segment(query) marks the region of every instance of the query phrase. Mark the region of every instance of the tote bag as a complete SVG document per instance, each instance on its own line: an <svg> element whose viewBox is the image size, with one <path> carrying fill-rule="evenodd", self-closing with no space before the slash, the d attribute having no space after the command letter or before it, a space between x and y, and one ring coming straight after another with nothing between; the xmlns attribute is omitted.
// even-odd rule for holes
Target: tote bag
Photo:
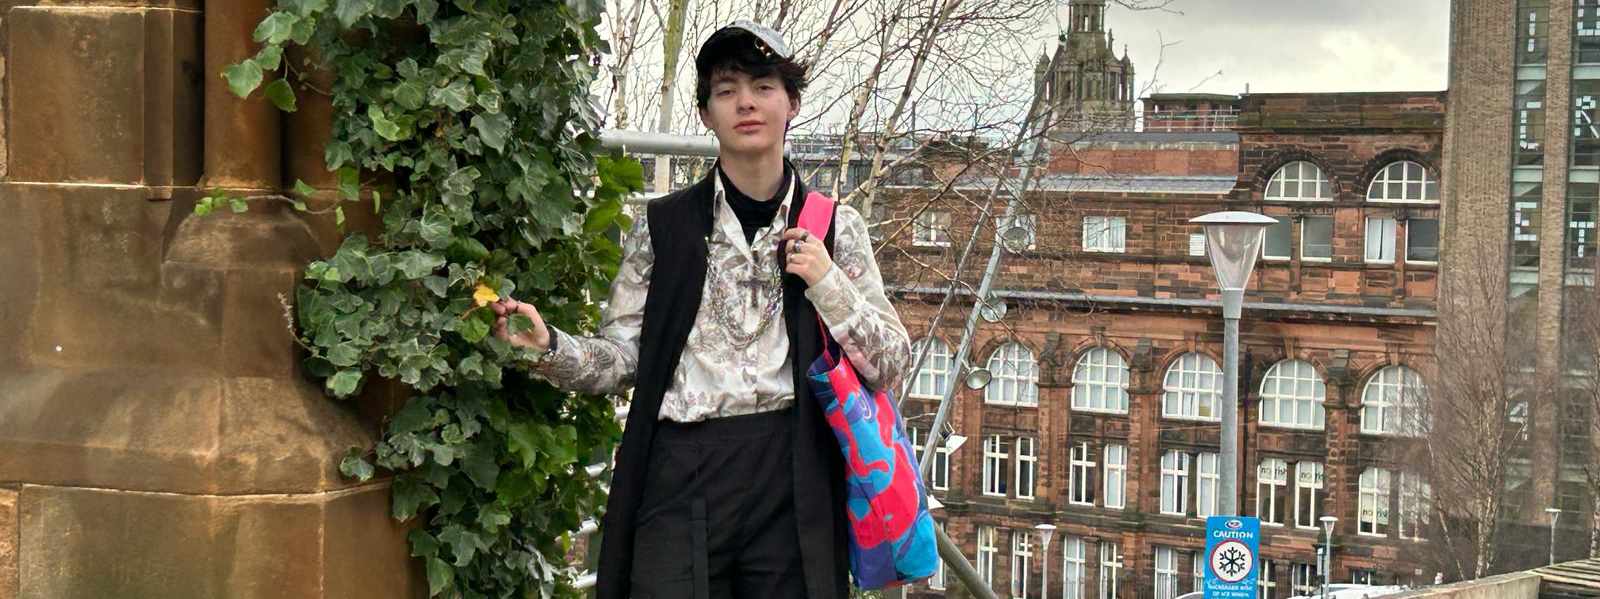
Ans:
<svg viewBox="0 0 1600 599"><path fill-rule="evenodd" d="M814 397L822 405L828 424L835 435L846 464L847 514L849 525L849 560L855 584L862 589L881 589L897 587L932 577L938 566L936 538L914 447L909 443L896 404L887 392L871 390L861 382L849 360L818 316L824 345L823 355L811 364L806 375ZM831 225L834 201L818 192L808 194L798 225L824 240Z"/></svg>

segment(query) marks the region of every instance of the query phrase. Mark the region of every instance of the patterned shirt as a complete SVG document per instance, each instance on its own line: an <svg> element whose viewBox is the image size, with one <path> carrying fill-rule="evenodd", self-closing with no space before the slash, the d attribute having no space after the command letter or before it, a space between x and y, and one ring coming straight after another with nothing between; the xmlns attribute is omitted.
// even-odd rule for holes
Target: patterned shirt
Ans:
<svg viewBox="0 0 1600 599"><path fill-rule="evenodd" d="M794 193L784 199L771 225L758 232L753 243L747 244L740 224L727 202L720 177L714 177L714 226L708 241L708 263L701 303L677 369L662 401L659 419L683 422L777 410L794 404L795 392L782 300L778 247L790 206L803 187L793 184ZM911 360L909 337L885 294L865 222L857 210L841 205L836 212L834 266L806 294L865 382L874 388L899 383ZM534 373L560 388L590 394L618 394L632 387L637 368L643 314L653 260L647 216L642 214L625 240L622 262L596 337L576 337L551 327L556 349L532 368Z"/></svg>

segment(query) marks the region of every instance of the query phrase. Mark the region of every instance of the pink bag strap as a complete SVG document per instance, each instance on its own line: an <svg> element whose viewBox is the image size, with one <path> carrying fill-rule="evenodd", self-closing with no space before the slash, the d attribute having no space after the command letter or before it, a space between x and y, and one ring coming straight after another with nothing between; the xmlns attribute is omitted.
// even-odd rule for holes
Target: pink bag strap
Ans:
<svg viewBox="0 0 1600 599"><path fill-rule="evenodd" d="M835 200L817 191L810 191L806 197L804 206L798 219L798 226L808 231L819 239L825 239L831 228Z"/></svg>
<svg viewBox="0 0 1600 599"><path fill-rule="evenodd" d="M820 240L825 240L830 230L833 217L835 201L831 198L817 191L810 191L806 197L804 205L798 218L798 226L807 231ZM828 341L831 337L825 323L819 314L816 315L823 342L823 354L830 366L836 365L837 361L831 354Z"/></svg>

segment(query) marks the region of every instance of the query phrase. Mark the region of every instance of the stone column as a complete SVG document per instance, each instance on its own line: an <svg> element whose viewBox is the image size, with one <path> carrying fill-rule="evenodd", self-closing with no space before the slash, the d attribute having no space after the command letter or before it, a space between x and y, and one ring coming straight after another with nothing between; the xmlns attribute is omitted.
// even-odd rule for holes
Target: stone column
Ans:
<svg viewBox="0 0 1600 599"><path fill-rule="evenodd" d="M31 6L0 0L0 36L9 162L0 185L0 210L10 228L0 239L0 389L0 598L421 597L427 592L405 542L406 529L390 520L388 483L352 484L336 471L346 449L371 445L378 425L358 417L354 406L333 402L299 371L299 354L278 296L291 295L302 266L332 244L327 227L265 202L240 216L224 210L205 218L191 216L194 200L212 185L259 193L281 189L284 154L321 153L321 147L282 148L281 117L260 97L241 101L226 91L219 72L227 63L251 55L250 33L270 2L212 2L205 13L198 0L105 1Z"/></svg>

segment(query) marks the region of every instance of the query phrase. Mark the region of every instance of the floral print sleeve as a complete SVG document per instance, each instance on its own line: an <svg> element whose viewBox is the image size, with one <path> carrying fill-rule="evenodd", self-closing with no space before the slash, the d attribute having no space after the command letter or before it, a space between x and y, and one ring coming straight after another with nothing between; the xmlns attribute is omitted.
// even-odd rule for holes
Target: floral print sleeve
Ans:
<svg viewBox="0 0 1600 599"><path fill-rule="evenodd" d="M867 385L879 390L897 385L907 370L911 357L909 337L895 310L886 297L882 278L874 257L865 221L857 210L848 206L839 206L835 219L834 265L817 284L808 289L806 294Z"/></svg>
<svg viewBox="0 0 1600 599"><path fill-rule="evenodd" d="M640 214L624 242L622 263L614 280L598 334L593 337L581 337L570 335L553 327L549 328L556 351L531 367L533 373L564 390L593 394L619 394L633 386L638 364L639 343L649 279L654 260L646 215Z"/></svg>

